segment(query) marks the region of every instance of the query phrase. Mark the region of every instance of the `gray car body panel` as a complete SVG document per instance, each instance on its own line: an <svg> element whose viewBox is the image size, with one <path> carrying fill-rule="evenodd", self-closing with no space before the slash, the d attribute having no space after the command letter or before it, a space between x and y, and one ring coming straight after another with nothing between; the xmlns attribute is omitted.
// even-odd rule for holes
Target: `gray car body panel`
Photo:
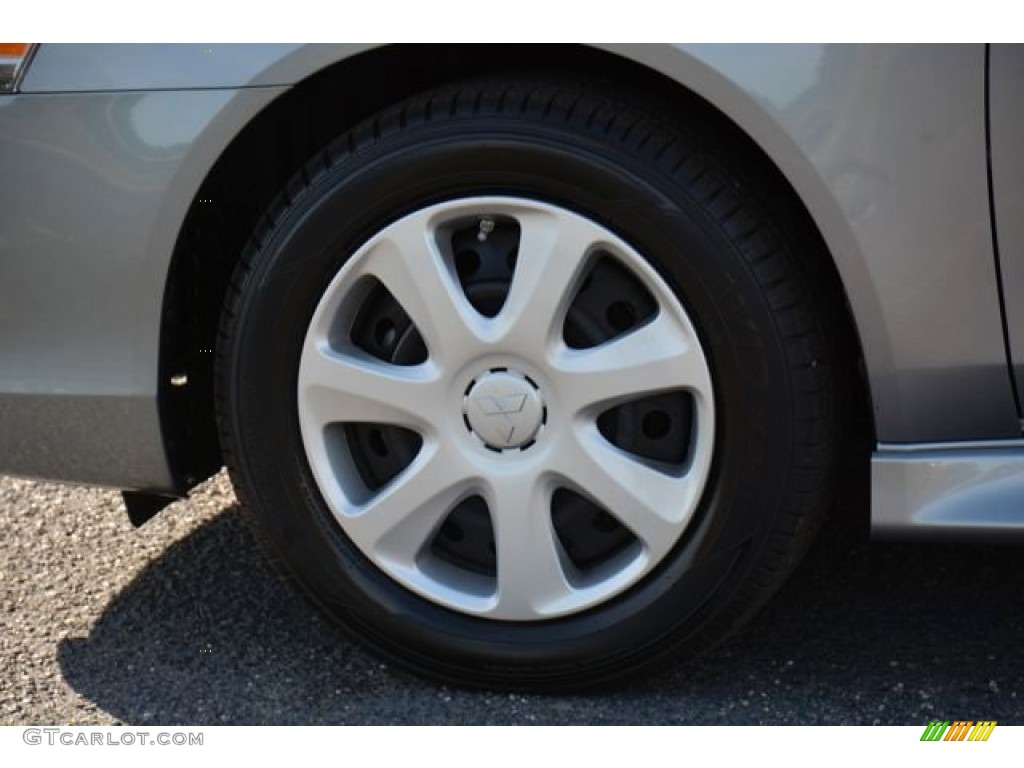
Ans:
<svg viewBox="0 0 1024 768"><path fill-rule="evenodd" d="M170 258L180 225L207 168L248 120L283 91L279 87L262 89L22 95L0 98L0 152L7 182L0 193L0 472L131 488L170 489L174 487L163 446L156 397L162 299Z"/></svg>
<svg viewBox="0 0 1024 768"><path fill-rule="evenodd" d="M43 46L23 78L20 91L24 93L235 88L259 86L291 85L324 67L368 48L362 45L321 45L261 44L250 45L186 44L151 45L145 44L70 44ZM298 59L296 68L289 64Z"/></svg>
<svg viewBox="0 0 1024 768"><path fill-rule="evenodd" d="M0 98L0 154L23 186L4 191L0 244L0 471L135 488L168 488L169 476L155 404L161 297L177 232L203 177L235 134L286 87L372 46L338 45L168 46L42 45L22 84L23 95ZM897 443L1017 438L1021 433L1004 345L988 202L984 46L761 46L647 45L602 47L661 73L703 97L735 122L766 152L797 192L825 239L843 281L864 351L879 441ZM74 398L87 398L94 417L75 417ZM88 458L81 455L99 438L107 447ZM134 417L115 417L130 403Z"/></svg>
<svg viewBox="0 0 1024 768"><path fill-rule="evenodd" d="M694 46L687 49L707 67L699 79L689 78L689 85L732 118L771 156L803 200L829 246L853 309L869 375L878 440L893 443L1018 437L1020 430L1005 355L988 206L984 88L984 45L964 46L784 46ZM659 50L663 70L678 79L684 75L674 58Z"/></svg>
<svg viewBox="0 0 1024 768"><path fill-rule="evenodd" d="M872 531L883 536L914 538L936 536L961 537L976 536L1024 538L1024 440L974 443L899 445L881 445L872 459Z"/></svg>
<svg viewBox="0 0 1024 768"><path fill-rule="evenodd" d="M1005 299L1008 336L1019 396L1024 400L1024 139L1024 46L994 45L991 52L990 73L990 105L993 200Z"/></svg>

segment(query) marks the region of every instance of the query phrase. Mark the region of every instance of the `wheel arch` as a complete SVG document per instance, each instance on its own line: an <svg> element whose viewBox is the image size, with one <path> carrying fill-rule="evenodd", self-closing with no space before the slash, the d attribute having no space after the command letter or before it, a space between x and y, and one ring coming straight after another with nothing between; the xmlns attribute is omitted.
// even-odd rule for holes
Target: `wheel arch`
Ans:
<svg viewBox="0 0 1024 768"><path fill-rule="evenodd" d="M700 47L654 46L394 46L360 49L341 60L331 61L333 46L304 46L263 70L250 85L296 83L252 117L219 153L192 197L178 234L168 270L161 317L158 401L166 452L177 486L184 491L215 472L222 465L213 404L213 354L220 310L235 264L249 236L276 195L312 155L343 130L392 103L450 80L505 71L565 72L612 80L652 94L682 111L713 122L744 150L746 158L770 170L779 197L795 229L809 242L815 269L825 270L834 287L833 309L856 363L862 358L854 314L844 284L870 285L862 274L856 242L828 187L798 145L754 93L704 59ZM857 406L871 432L868 386L860 376ZM187 374L188 386L172 387L172 377ZM873 295L856 296L858 306L872 306Z"/></svg>

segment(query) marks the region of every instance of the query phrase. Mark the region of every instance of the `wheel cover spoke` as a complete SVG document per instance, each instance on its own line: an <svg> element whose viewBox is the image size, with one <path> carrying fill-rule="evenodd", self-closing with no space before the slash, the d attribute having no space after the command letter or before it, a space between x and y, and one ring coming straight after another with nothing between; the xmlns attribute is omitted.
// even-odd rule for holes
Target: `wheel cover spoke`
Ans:
<svg viewBox="0 0 1024 768"><path fill-rule="evenodd" d="M560 458L553 468L553 472L581 494L602 505L636 535L643 544L649 558L659 558L674 542L679 530L693 511L695 490L691 472L673 475L645 464L642 460L624 453L607 442L592 425L564 436L566 446L560 453Z"/></svg>
<svg viewBox="0 0 1024 768"><path fill-rule="evenodd" d="M369 422L399 425L423 432L430 429L432 415L436 413L441 401L436 372L429 365L410 367L393 366L353 351L348 354L336 352L323 345L312 345L305 350L302 361L303 378L300 394L314 424L320 427L337 422Z"/></svg>
<svg viewBox="0 0 1024 768"><path fill-rule="evenodd" d="M560 331L564 316L596 240L597 233L591 224L564 212L555 214L528 210L517 217L521 227L519 254L506 302L497 319L505 346L511 349L522 349L531 355L548 347Z"/></svg>
<svg viewBox="0 0 1024 768"><path fill-rule="evenodd" d="M709 399L711 386L706 363L695 339L687 338L686 330L676 318L663 311L652 321L631 332L591 349L575 350L562 346L555 360L556 375L577 411L596 406L608 407L617 403L657 392L683 389Z"/></svg>
<svg viewBox="0 0 1024 768"><path fill-rule="evenodd" d="M467 300L448 262L441 253L424 217L415 215L389 228L387 235L375 244L365 259L365 273L378 279L390 292L409 315L424 338L432 358L441 366L460 354L466 354L478 337L483 321Z"/></svg>
<svg viewBox="0 0 1024 768"><path fill-rule="evenodd" d="M351 507L346 519L346 532L361 548L387 559L395 566L411 571L416 570L416 559L442 521L444 516L467 491L469 483L437 449L437 445L423 448L415 462L370 500Z"/></svg>
<svg viewBox="0 0 1024 768"><path fill-rule="evenodd" d="M557 540L550 514L552 486L537 473L528 478L504 477L488 483L485 498L488 502L494 522L498 569L496 603L491 615L495 617L519 618L525 615L539 616L557 613L560 604L571 600L574 593L567 572L570 566Z"/></svg>

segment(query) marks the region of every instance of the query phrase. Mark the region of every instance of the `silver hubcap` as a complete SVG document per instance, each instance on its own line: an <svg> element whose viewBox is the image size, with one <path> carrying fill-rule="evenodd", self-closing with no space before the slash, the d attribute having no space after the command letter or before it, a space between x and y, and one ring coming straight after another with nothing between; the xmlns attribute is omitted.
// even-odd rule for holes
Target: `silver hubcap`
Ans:
<svg viewBox="0 0 1024 768"><path fill-rule="evenodd" d="M521 198L484 197L455 200L410 213L378 232L351 257L328 286L312 318L301 355L296 399L304 448L319 489L342 530L367 558L393 579L427 599L462 613L503 620L530 621L571 614L604 602L635 584L670 552L692 518L706 482L714 444L714 407L709 367L687 314L668 286L637 252L607 228L566 209ZM467 290L463 254L504 236L511 245L502 296L487 309ZM591 344L567 343L569 323L585 336L592 324L577 302L609 275L645 299L641 302L610 300L602 313L614 329ZM386 292L391 310L374 321L372 334L394 349L414 338L424 351L404 361L374 354L357 338L372 299ZM396 454L394 435L410 436L398 467L378 478L368 469L366 456ZM481 556L461 557L452 541L479 537ZM644 445L672 438L675 453L648 452ZM613 530L614 546L589 535L590 528Z"/></svg>

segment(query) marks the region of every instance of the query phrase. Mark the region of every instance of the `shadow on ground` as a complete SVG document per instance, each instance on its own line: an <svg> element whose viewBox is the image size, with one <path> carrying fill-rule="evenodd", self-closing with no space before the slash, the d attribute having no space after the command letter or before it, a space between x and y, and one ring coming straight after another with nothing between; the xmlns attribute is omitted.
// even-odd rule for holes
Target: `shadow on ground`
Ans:
<svg viewBox="0 0 1024 768"><path fill-rule="evenodd" d="M829 531L776 600L741 634L695 662L599 696L547 696L463 691L424 682L379 663L341 637L270 571L233 506L171 548L110 602L88 637L64 640L58 654L64 677L75 690L118 719L128 724L379 723L850 723L924 724L930 719L994 719L1002 723L1024 723L1024 671L1017 649L1024 638L1024 595L1019 585L1023 548L973 545L914 545L871 542L850 532Z"/></svg>

